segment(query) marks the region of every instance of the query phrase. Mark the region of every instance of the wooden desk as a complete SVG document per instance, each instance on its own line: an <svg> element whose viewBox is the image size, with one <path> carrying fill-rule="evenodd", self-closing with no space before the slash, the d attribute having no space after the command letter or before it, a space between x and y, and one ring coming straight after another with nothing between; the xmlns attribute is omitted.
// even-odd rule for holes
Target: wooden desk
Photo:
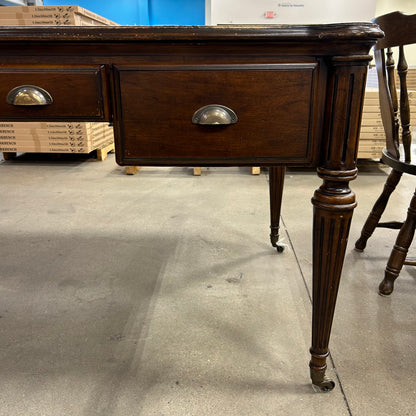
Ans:
<svg viewBox="0 0 416 416"><path fill-rule="evenodd" d="M311 26L235 27L41 27L4 27L0 29L0 120L69 120L108 121L114 124L117 162L122 165L203 166L264 166L277 167L287 165L316 167L323 183L312 198L314 209L313 256L313 309L310 371L313 384L322 390L331 390L335 384L325 377L329 338L352 213L356 203L348 182L357 176L356 159L362 105L370 47L383 35L376 25L366 23ZM271 176L272 200L278 199L278 174Z"/></svg>

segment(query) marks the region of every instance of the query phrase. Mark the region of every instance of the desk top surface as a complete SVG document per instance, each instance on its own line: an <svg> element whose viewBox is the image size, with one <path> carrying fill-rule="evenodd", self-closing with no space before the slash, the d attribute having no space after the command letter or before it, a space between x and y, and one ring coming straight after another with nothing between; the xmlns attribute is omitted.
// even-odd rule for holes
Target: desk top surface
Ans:
<svg viewBox="0 0 416 416"><path fill-rule="evenodd" d="M382 37L383 33L376 24L365 22L360 23L348 23L313 25L278 25L262 26L258 25L212 26L109 26L104 27L62 26L57 27L49 26L3 26L0 30L0 42L26 41L79 42L125 42L158 41L221 41L229 40L234 41L269 41L273 42L288 41L300 42L357 41L373 41Z"/></svg>

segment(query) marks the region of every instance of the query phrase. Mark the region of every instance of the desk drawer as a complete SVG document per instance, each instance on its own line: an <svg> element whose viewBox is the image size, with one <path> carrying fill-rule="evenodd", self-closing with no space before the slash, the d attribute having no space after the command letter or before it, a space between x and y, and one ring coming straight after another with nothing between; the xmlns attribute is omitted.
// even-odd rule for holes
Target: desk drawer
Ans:
<svg viewBox="0 0 416 416"><path fill-rule="evenodd" d="M53 120L59 119L66 120L105 120L107 112L104 107L106 87L105 86L104 67L89 67L49 68L42 67L36 68L9 67L0 68L0 118L4 120L20 120L24 119ZM37 89L35 95L42 94L51 97L52 102L41 105L21 105L23 101L27 104L31 99L26 96L33 93L33 88ZM17 94L24 97L15 105L10 102ZM16 92L16 87L30 86L31 91L27 92L27 88L23 91Z"/></svg>
<svg viewBox="0 0 416 416"><path fill-rule="evenodd" d="M312 121L317 101L317 64L313 62L297 64L224 65L129 67L118 66L114 68L116 106L116 144L118 148L118 163L123 164L175 164L179 165L206 164L219 165L253 163L310 163L316 140ZM228 125L195 125L192 120L194 113L199 109L212 103L232 109L238 119L236 123Z"/></svg>

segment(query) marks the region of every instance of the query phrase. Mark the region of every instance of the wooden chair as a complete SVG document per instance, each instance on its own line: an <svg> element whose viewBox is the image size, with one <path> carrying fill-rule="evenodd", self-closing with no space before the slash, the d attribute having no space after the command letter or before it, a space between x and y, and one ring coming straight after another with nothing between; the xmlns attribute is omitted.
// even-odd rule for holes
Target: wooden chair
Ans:
<svg viewBox="0 0 416 416"><path fill-rule="evenodd" d="M402 222L391 222L383 223L379 222L390 196L399 182L403 174L416 175L416 166L411 161L411 138L409 100L406 78L408 68L405 57L404 45L416 43L416 15L405 15L399 12L395 12L378 17L374 20L385 33L385 37L379 40L375 47L374 53L379 85L379 96L381 113L386 139L386 147L382 153L382 161L392 168L381 195L377 200L362 230L361 235L355 244L356 249L360 251L364 250L368 239L376 227L392 228L400 230L386 267L384 280L380 283L379 292L383 295L390 295L394 287L394 281L398 276L404 264L416 265L415 261L406 261L406 256L414 235L416 223L416 191L412 198L406 220ZM399 100L400 106L398 108L393 51L398 46L398 55L397 72L399 77L400 91ZM401 136L401 144L399 144L399 133L400 125L402 129Z"/></svg>

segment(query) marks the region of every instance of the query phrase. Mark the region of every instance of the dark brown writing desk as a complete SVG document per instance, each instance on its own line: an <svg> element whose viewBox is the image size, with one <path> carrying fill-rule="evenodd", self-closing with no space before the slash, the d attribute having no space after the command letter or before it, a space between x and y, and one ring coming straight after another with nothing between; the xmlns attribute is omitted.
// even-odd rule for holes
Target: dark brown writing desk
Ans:
<svg viewBox="0 0 416 416"><path fill-rule="evenodd" d="M377 26L366 23L310 26L236 27L58 27L4 27L0 29L0 119L25 121L42 120L106 121L114 123L117 162L122 165L198 166L268 166L276 168L286 165L316 167L323 183L313 196L314 216L313 243L313 309L310 371L313 384L323 390L331 390L335 384L325 377L329 338L350 223L355 205L355 196L348 183L357 176L356 158L364 89L370 48L382 34ZM278 175L271 175L272 202L278 199Z"/></svg>

